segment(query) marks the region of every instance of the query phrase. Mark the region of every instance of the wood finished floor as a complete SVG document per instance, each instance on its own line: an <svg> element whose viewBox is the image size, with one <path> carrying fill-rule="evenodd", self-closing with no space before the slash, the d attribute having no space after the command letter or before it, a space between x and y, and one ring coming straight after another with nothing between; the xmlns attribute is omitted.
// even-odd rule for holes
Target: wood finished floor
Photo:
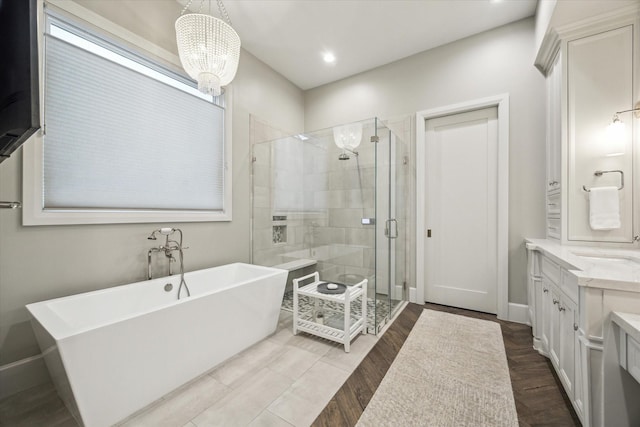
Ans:
<svg viewBox="0 0 640 427"><path fill-rule="evenodd" d="M548 359L538 354L532 347L531 328L525 325L498 320L495 315L431 304L421 305L409 304L393 323L313 423L314 427L326 427L351 426L355 425L396 356L421 313L426 308L500 323L504 341L519 422L521 427L537 426L577 426L581 425Z"/></svg>
<svg viewBox="0 0 640 427"><path fill-rule="evenodd" d="M531 330L528 326L499 320L493 315L431 304L422 305L408 304L328 404L312 426L342 427L355 425L403 344L424 308L498 322L501 326L520 426L580 426L579 421L569 402L549 361L532 349ZM44 415L48 426L70 427L77 425L57 395L52 385L47 384L2 400L0 404L0 426L40 426Z"/></svg>

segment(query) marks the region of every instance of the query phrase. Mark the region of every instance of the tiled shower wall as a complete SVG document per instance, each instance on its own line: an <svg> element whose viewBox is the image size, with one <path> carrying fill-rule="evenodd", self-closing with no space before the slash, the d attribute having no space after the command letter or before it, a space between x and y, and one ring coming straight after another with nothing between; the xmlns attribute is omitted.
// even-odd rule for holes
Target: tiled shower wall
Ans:
<svg viewBox="0 0 640 427"><path fill-rule="evenodd" d="M254 157L253 168L253 263L265 265L276 265L297 259L313 259L317 261L317 268L323 279L352 283L366 277L374 281L375 245L375 225L361 225L361 219L375 217L375 151L369 137L373 134L373 125L365 128L358 158L352 155L349 160L337 160L341 151L334 145L332 132L311 134L312 139L304 142L292 137L283 137L282 133L252 116L251 132ZM286 241L274 241L274 227L286 227Z"/></svg>
<svg viewBox="0 0 640 427"><path fill-rule="evenodd" d="M261 265L273 266L284 262L281 255L302 248L302 245L297 243L302 232L302 221L288 216L286 221L274 221L273 198L274 191L272 173L271 145L264 142L274 140L292 134L276 128L254 116L250 116L250 136L252 151L252 206L253 210L252 217L252 262ZM286 226L286 240L274 243L274 226Z"/></svg>

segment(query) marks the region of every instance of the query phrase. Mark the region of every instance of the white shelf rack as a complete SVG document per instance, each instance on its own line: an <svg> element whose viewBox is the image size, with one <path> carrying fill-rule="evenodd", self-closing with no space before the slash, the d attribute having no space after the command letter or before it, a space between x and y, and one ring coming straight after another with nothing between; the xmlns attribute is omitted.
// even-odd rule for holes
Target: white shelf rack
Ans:
<svg viewBox="0 0 640 427"><path fill-rule="evenodd" d="M360 333L366 333L367 305L367 279L348 287L343 294L327 294L319 292L317 288L320 283L319 273L317 272L293 280L293 290L294 294L293 305L293 331L294 335L301 331L343 344L346 352L350 352L350 342ZM301 315L299 309L299 297L303 295L310 298L314 303L316 310L320 308L321 301L333 301L340 310L323 307L323 311L329 314L324 317L323 323L319 323L312 315ZM361 315L351 314L351 301L361 298ZM309 279L314 279L309 283L304 285Z"/></svg>

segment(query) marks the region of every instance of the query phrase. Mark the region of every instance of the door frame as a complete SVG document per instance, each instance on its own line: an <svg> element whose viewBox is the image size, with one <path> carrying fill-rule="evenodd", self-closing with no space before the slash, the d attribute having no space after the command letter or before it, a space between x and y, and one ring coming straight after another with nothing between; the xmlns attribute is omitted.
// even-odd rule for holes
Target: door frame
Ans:
<svg viewBox="0 0 640 427"><path fill-rule="evenodd" d="M498 166L497 213L498 217L497 232L497 318L509 320L508 285L508 241L509 219L508 211L509 193L509 93L497 95L436 108L416 112L416 225L416 296L418 304L424 303L426 279L424 262L426 239L426 223L425 219L426 209L426 148L425 144L426 120L491 107L497 107L498 113Z"/></svg>

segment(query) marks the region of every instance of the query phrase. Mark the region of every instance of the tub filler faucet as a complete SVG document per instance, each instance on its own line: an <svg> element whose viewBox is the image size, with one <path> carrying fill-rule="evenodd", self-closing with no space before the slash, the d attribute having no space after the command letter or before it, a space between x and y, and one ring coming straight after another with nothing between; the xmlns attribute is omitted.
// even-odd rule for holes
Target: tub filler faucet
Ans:
<svg viewBox="0 0 640 427"><path fill-rule="evenodd" d="M188 287L184 278L184 263L183 250L188 249L188 247L183 247L182 245L183 235L181 229L165 227L153 231L148 238L150 240L157 240L156 234L160 234L165 236L165 244L157 247L149 248L147 256L148 266L148 280L152 280L151 265L152 254L155 252L164 252L165 257L169 259L169 275L172 276L172 263L177 261L172 253L177 252L179 257L180 277L180 283L178 291L178 299L180 299L183 286L188 296L190 296L190 292ZM179 232L179 241L170 238L175 232Z"/></svg>

